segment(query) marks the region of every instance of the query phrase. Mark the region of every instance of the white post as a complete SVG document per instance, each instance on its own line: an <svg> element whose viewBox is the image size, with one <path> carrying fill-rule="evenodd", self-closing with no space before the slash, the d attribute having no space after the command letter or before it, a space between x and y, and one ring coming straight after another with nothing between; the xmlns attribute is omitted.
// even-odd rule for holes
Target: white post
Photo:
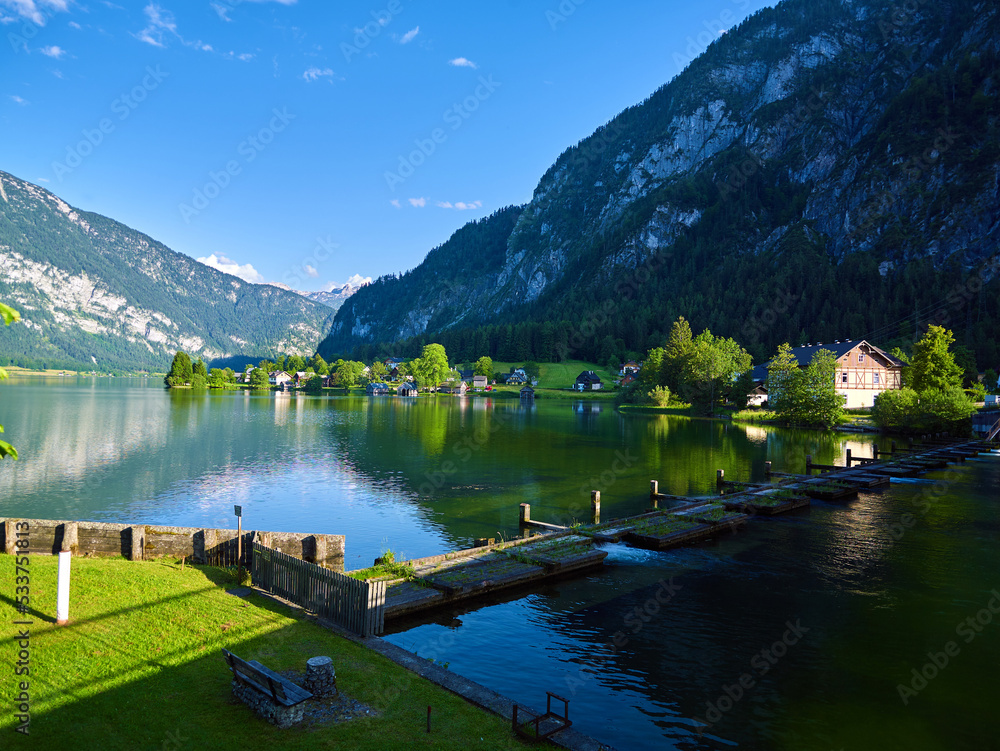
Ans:
<svg viewBox="0 0 1000 751"><path fill-rule="evenodd" d="M68 551L59 552L58 563L57 588L57 625L65 625L68 621L69 600L70 586L70 572L72 553Z"/></svg>

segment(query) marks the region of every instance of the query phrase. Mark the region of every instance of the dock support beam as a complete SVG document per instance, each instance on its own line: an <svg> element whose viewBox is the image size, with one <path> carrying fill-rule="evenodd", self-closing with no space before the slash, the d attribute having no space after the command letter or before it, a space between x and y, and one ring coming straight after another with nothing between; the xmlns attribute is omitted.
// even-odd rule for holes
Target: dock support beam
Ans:
<svg viewBox="0 0 1000 751"><path fill-rule="evenodd" d="M658 480L650 480L650 499L656 499L659 493L658 488Z"/></svg>
<svg viewBox="0 0 1000 751"><path fill-rule="evenodd" d="M849 469L852 465L852 451L849 447L846 451L846 465Z"/></svg>
<svg viewBox="0 0 1000 751"><path fill-rule="evenodd" d="M591 501L592 521L595 525L600 522L600 510L601 504L600 495L600 491L595 490L591 492Z"/></svg>
<svg viewBox="0 0 1000 751"><path fill-rule="evenodd" d="M766 478L770 478L772 469L772 461L766 461L764 465L764 473Z"/></svg>
<svg viewBox="0 0 1000 751"><path fill-rule="evenodd" d="M724 485L725 479L725 474L724 469L717 469L717 486L721 486Z"/></svg>
<svg viewBox="0 0 1000 751"><path fill-rule="evenodd" d="M873 445L873 458L876 460L880 459L879 458L879 447L877 443L876 443L874 444Z"/></svg>
<svg viewBox="0 0 1000 751"><path fill-rule="evenodd" d="M526 503L520 503L520 521L522 525L530 521L530 504Z"/></svg>
<svg viewBox="0 0 1000 751"><path fill-rule="evenodd" d="M811 474L812 466L812 455L806 455L806 475Z"/></svg>

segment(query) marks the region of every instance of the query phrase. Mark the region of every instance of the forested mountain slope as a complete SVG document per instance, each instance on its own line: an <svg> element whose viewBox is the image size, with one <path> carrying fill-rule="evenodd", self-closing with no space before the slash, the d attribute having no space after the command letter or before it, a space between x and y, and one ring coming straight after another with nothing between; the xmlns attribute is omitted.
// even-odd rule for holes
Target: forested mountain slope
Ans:
<svg viewBox="0 0 1000 751"><path fill-rule="evenodd" d="M503 359L576 357L604 362L660 344L676 316L743 342L760 361L782 343L867 337L883 346L910 338L927 322L944 323L976 353L983 368L1000 362L995 333L1000 320L997 268L997 233L1000 220L1000 25L996 3L952 0L891 6L872 0L788 0L754 15L716 41L678 77L562 155L540 180L530 203L465 227L408 275L380 279L345 302L320 350L326 358L336 353L416 352L423 341L441 341L458 360L485 354Z"/></svg>
<svg viewBox="0 0 1000 751"><path fill-rule="evenodd" d="M85 366L106 369L166 369L174 352L179 348L207 360L238 355L270 356L278 352L311 354L333 320L330 308L272 286L251 284L207 266L117 222L97 214L76 210L48 191L0 171L0 299L21 311L21 323L0 329L0 363L67 368Z"/></svg>

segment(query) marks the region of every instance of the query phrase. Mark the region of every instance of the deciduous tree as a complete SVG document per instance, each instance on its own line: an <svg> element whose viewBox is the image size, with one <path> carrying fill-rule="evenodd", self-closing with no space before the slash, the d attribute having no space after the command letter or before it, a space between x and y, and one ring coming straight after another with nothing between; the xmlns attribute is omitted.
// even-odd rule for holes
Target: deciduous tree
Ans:
<svg viewBox="0 0 1000 751"><path fill-rule="evenodd" d="M474 375L485 376L488 381L492 381L494 373L492 357L486 356L482 356L477 361L475 365L474 371Z"/></svg>
<svg viewBox="0 0 1000 751"><path fill-rule="evenodd" d="M4 325L8 326L20 319L20 314L15 310L0 302L0 318L2 318ZM18 456L17 450L10 443L0 440L0 459L10 456L12 459L17 460ZM5 369L0 368L0 380L8 379L8 375ZM3 426L0 424L0 433L3 433Z"/></svg>
<svg viewBox="0 0 1000 751"><path fill-rule="evenodd" d="M911 367L910 378L913 389L919 393L929 389L942 391L955 387L961 387L963 370L956 362L949 346L955 341L952 332L940 326L931 325L922 339L914 345L914 352Z"/></svg>
<svg viewBox="0 0 1000 751"><path fill-rule="evenodd" d="M435 386L447 378L450 369L445 348L439 344L433 343L424 346L421 357L412 363L412 371L420 384L425 385Z"/></svg>

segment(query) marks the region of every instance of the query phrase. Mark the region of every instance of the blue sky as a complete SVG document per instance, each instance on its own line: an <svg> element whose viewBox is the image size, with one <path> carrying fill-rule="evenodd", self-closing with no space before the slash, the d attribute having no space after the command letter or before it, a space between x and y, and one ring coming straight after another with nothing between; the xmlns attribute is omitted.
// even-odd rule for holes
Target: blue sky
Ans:
<svg viewBox="0 0 1000 751"><path fill-rule="evenodd" d="M529 199L538 180L563 150L664 84L717 35L769 3L752 0L657 1L559 0L501 0L491 3L414 0L168 0L117 4L100 0L0 0L0 169L49 189L72 205L114 218L178 250L256 281L282 282L306 291L412 268L464 223Z"/></svg>

